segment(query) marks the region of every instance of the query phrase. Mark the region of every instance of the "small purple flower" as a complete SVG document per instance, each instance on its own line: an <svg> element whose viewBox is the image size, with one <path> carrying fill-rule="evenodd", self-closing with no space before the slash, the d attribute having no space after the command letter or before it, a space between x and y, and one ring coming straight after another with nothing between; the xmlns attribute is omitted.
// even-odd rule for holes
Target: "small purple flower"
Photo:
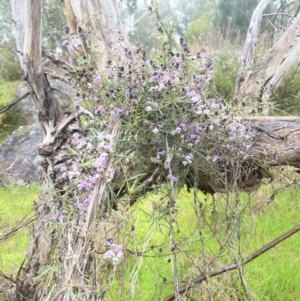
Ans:
<svg viewBox="0 0 300 301"><path fill-rule="evenodd" d="M90 203L91 199L91 196L88 197L84 200L83 204L86 208Z"/></svg>
<svg viewBox="0 0 300 301"><path fill-rule="evenodd" d="M96 184L97 180L95 177L91 176L89 178L89 183L94 184Z"/></svg>
<svg viewBox="0 0 300 301"><path fill-rule="evenodd" d="M81 41L79 37L74 37L72 40L72 44L76 47L80 46L81 45Z"/></svg>
<svg viewBox="0 0 300 301"><path fill-rule="evenodd" d="M93 82L94 83L98 83L100 81L101 77L101 75L99 71L96 71L94 75Z"/></svg>
<svg viewBox="0 0 300 301"><path fill-rule="evenodd" d="M79 184L76 186L80 189L89 190L92 188L92 185L86 181L84 180L79 180Z"/></svg>
<svg viewBox="0 0 300 301"><path fill-rule="evenodd" d="M176 177L171 174L170 173L167 177L167 179L171 182L177 182L178 181L178 177Z"/></svg>
<svg viewBox="0 0 300 301"><path fill-rule="evenodd" d="M219 155L214 155L212 159L213 162L217 162L220 158Z"/></svg>
<svg viewBox="0 0 300 301"><path fill-rule="evenodd" d="M60 169L61 172L65 172L67 169L68 168L64 165L62 165Z"/></svg>
<svg viewBox="0 0 300 301"><path fill-rule="evenodd" d="M108 154L106 153L102 153L97 159L93 165L95 167L100 168L98 167L103 167L106 162L107 162L107 158Z"/></svg>
<svg viewBox="0 0 300 301"><path fill-rule="evenodd" d="M114 252L111 250L109 250L105 252L103 256L104 259L112 259L116 256Z"/></svg>
<svg viewBox="0 0 300 301"><path fill-rule="evenodd" d="M115 248L116 253L119 253L117 254L122 253L122 246L120 245L116 245L114 246Z"/></svg>
<svg viewBox="0 0 300 301"><path fill-rule="evenodd" d="M77 142L77 147L78 149L82 149L87 143L86 141L82 139L78 139Z"/></svg>
<svg viewBox="0 0 300 301"><path fill-rule="evenodd" d="M82 203L78 203L77 206L77 207L80 211L84 209L85 209L86 206Z"/></svg>

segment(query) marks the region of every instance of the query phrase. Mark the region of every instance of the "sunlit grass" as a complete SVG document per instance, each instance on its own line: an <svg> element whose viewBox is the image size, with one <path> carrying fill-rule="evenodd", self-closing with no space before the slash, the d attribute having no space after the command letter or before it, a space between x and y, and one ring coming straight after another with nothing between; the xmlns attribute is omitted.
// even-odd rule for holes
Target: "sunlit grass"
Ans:
<svg viewBox="0 0 300 301"><path fill-rule="evenodd" d="M129 242L127 248L131 251L142 250L144 245L146 252L144 257L127 252L126 262L118 266L113 286L106 296L106 300L162 300L173 291L170 247L167 243L169 235L167 215L162 204L168 200L161 200L162 195L150 195L133 207L132 222L135 230L127 232ZM243 204L240 208L242 213L240 248L243 258L249 255L299 223L300 195L300 189L292 188L277 195L274 201L261 209L262 204L269 196L270 188L262 188L260 192L251 198L245 194L241 200ZM207 223L202 229L202 237L197 233L198 229L194 211L194 203L192 194L184 192L178 197L176 229L181 230L176 235L176 239L179 243L182 253L178 252L177 260L180 277L191 280L203 270L203 266L196 266L200 261L199 251L204 243L206 250L204 255L209 259L213 257L219 249L219 245L213 236L213 232L217 233L218 240L224 238L226 225L224 207L224 200L216 198L216 205L217 213L212 216L212 202L210 197L205 201L206 197L200 194ZM245 268L245 279L254 297L261 301L300 300L300 272L298 268L300 259L298 254L300 247L299 233L288 239L250 263ZM210 280L213 293L214 300L248 300L242 287L236 270ZM233 262L232 246L228 245L224 249L215 263L210 268L219 267ZM204 283L191 290L191 295L197 300L208 300ZM136 284L133 285L134 273L138 273ZM133 299L130 291L134 285L135 290ZM194 268L189 259L194 256ZM138 265L141 260L143 264L139 270ZM123 270L126 266L125 276Z"/></svg>
<svg viewBox="0 0 300 301"><path fill-rule="evenodd" d="M121 264L117 266L112 288L107 292L105 300L136 300L140 301L157 300L162 300L174 290L172 280L172 266L170 252L168 227L169 223L166 206L167 199L162 199L162 195L151 194L132 208L131 220L123 238L123 242L127 241L126 249L134 253L127 252L125 258ZM300 245L299 233L295 235L245 266L245 278L253 294L261 301L300 300L300 272L298 268L300 261L299 253ZM299 223L300 197L300 189L296 188L284 191L276 196L275 200L261 210L256 209L261 206L260 198L266 199L268 190L264 190L250 199L245 195L242 200L245 205L243 217L241 240L241 248L243 257L247 256L264 245L290 229ZM177 261L180 268L180 277L191 280L203 267L197 265L201 261L194 260L194 271L188 256L197 258L201 244L205 243L207 250L205 254L208 258L212 258L218 249L218 245L212 236L212 231L216 230L221 239L224 231L224 214L222 206L223 200L216 199L217 214L212 215L212 200L199 193L199 197L203 203L203 209L212 229L203 229L203 242L199 237L196 218L195 219L193 195L183 191L179 196L177 206L176 238L180 247L189 253L178 252ZM1 235L5 232L31 210L33 202L38 196L39 188L11 188L0 188L0 202L1 206L0 219ZM24 259L28 243L28 228L19 232L0 246L0 269L6 273L14 275ZM213 296L214 300L247 300L236 271L234 271L209 280L214 292ZM210 268L218 267L233 262L228 248L222 253L220 257ZM207 291L204 283L191 291L191 295L198 300L207 300ZM130 298L130 292L136 275L134 297ZM143 247L146 252L141 256L135 251L143 251ZM141 268L137 269L140 262Z"/></svg>
<svg viewBox="0 0 300 301"><path fill-rule="evenodd" d="M30 188L26 187L18 187L0 188L0 189L0 236L8 232L14 226L21 221L24 216L32 210L33 206L33 201L37 201L39 190L38 186ZM23 229L0 245L0 270L10 275L14 275L17 273L20 266L25 257L28 244L29 232L29 228Z"/></svg>

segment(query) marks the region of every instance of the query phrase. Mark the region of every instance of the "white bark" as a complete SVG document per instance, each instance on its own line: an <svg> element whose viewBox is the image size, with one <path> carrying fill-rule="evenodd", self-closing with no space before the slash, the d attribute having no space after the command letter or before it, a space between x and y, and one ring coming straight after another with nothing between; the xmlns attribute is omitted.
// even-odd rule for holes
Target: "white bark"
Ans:
<svg viewBox="0 0 300 301"><path fill-rule="evenodd" d="M255 108L262 108L269 100L273 93L278 87L282 80L293 65L299 60L300 52L300 13L289 28L288 28L276 43L273 48L268 51L255 65L251 65L253 58L256 39L255 37L258 33L259 27L256 23L252 28L258 32L249 33L252 36L246 42L242 59L241 66L240 75L236 83L235 96L239 103L244 102L249 106L253 106ZM260 7L260 15L263 13L262 9L265 7ZM267 0L262 0L260 4L268 2ZM258 21L260 17L256 17L255 20Z"/></svg>
<svg viewBox="0 0 300 301"><path fill-rule="evenodd" d="M117 0L63 0L64 7L66 16L71 32L78 33L78 27L82 27L84 35L92 46L93 51L92 55L98 70L102 70L107 64L109 60L111 60L116 63L123 60L124 56L120 47L122 43L124 47L129 47L129 43L127 37L116 1Z"/></svg>

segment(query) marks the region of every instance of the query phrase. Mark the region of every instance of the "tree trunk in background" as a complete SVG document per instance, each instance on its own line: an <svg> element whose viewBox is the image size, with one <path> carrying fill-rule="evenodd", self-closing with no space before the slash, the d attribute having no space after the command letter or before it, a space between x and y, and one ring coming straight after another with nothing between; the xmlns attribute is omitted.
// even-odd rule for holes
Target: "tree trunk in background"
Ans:
<svg viewBox="0 0 300 301"><path fill-rule="evenodd" d="M79 27L83 30L84 37L93 43L93 47L95 50L93 53L93 60L95 63L98 70L102 70L107 65L109 60L116 62L121 62L124 58L118 47L120 43L124 44L129 47L127 36L123 25L116 1L96 0L83 0L79 1L67 0L63 0L64 9L68 25L72 34L77 32L80 36Z"/></svg>
<svg viewBox="0 0 300 301"><path fill-rule="evenodd" d="M238 104L248 106L251 114L261 113L268 116L268 111L267 104L271 96L278 87L282 80L293 65L299 60L300 52L300 15L297 16L292 24L283 34L273 47L260 59L253 65L255 50L261 17L267 5L271 1L267 0L261 0L253 14L249 27L243 53L240 64L240 74L237 80L235 90L235 97Z"/></svg>

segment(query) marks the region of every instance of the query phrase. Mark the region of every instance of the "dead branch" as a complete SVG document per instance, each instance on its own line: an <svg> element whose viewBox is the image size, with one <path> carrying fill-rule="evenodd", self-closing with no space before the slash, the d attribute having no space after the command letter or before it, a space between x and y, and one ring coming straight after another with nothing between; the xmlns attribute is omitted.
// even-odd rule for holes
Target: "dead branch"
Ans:
<svg viewBox="0 0 300 301"><path fill-rule="evenodd" d="M241 68L240 75L236 83L235 95L238 99L242 99L252 103L254 99L260 105L266 103L272 94L277 88L288 71L298 60L300 53L300 38L298 32L300 21L300 15L298 15L291 26L287 29L274 46L266 55L261 58L255 66L251 67L244 64ZM243 60L250 62L251 51L252 47L246 45L245 49L250 49L244 51Z"/></svg>
<svg viewBox="0 0 300 301"><path fill-rule="evenodd" d="M271 0L261 0L252 15L252 16L248 30L246 39L243 52L240 63L240 67L242 71L243 70L249 67L253 62L255 52L255 48L259 31L259 28L261 20L262 15L266 7L270 1Z"/></svg>
<svg viewBox="0 0 300 301"><path fill-rule="evenodd" d="M293 16L292 16L286 13L271 13L269 14L263 14L262 17L272 16L283 15L288 17L292 19L295 17Z"/></svg>
<svg viewBox="0 0 300 301"><path fill-rule="evenodd" d="M245 259L229 265L224 266L220 268L210 270L206 276L203 273L193 280L187 285L182 286L179 290L180 294L186 293L194 286L201 283L207 279L207 278L211 278L222 274L226 272L234 270L241 266L243 266L247 264L266 252L288 238L300 231L300 224L299 224L293 228L275 239L261 248L250 255ZM175 293L173 293L166 297L163 301L171 301L175 300Z"/></svg>
<svg viewBox="0 0 300 301"><path fill-rule="evenodd" d="M31 93L27 92L26 93L16 99L11 103L2 109L0 110L0 114L1 114L7 111L12 107L18 103L22 100L29 96L30 94Z"/></svg>
<svg viewBox="0 0 300 301"><path fill-rule="evenodd" d="M59 80L68 84L70 84L69 80L66 77L59 74L58 74L49 68L44 67L46 68L44 68L45 74L46 74L52 78L55 79ZM52 89L54 89L53 86Z"/></svg>
<svg viewBox="0 0 300 301"><path fill-rule="evenodd" d="M51 61L57 66L61 66L63 68L69 70L73 68L65 61L61 59L60 59L44 47L42 47L42 55L47 58ZM44 64L45 66L45 63Z"/></svg>
<svg viewBox="0 0 300 301"><path fill-rule="evenodd" d="M24 219L29 215L27 214L19 224L14 227L7 233L6 233L0 237L0 244L2 243L12 236L17 233L25 227L32 223L35 219L36 221L36 217L34 216L27 220Z"/></svg>

